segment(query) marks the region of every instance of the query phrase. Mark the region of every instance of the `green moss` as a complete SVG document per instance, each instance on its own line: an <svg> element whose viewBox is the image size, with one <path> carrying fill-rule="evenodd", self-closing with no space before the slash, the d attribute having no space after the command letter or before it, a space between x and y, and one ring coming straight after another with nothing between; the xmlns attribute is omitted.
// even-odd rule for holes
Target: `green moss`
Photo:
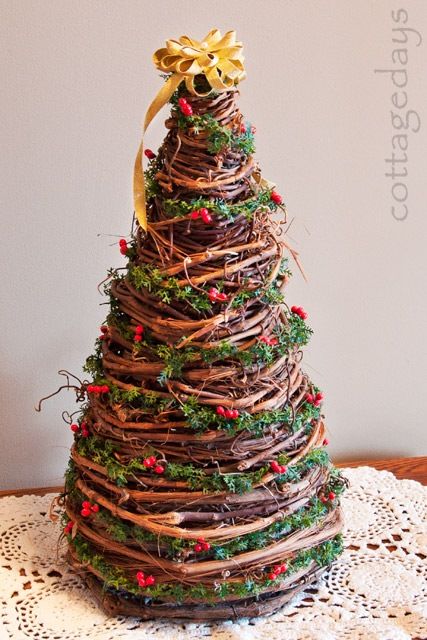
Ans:
<svg viewBox="0 0 427 640"><path fill-rule="evenodd" d="M74 546L77 556L82 563L91 564L102 576L105 582L105 587L120 590L124 590L132 594L149 597L156 600L166 597L171 598L178 603L182 602L186 599L195 599L210 602L225 598L230 595L236 595L240 597L256 596L273 583L267 578L271 569L266 568L260 581L249 576L245 582L221 582L214 588L201 584L188 587L176 582L169 582L157 584L147 588L141 588L126 576L122 570L107 563L102 556L96 553L89 543L78 534L73 539L69 538L70 543ZM308 566L313 562L322 567L331 564L343 551L343 537L339 534L332 539L310 549L301 551L291 560L287 564L287 572L279 575L274 582L276 584L302 568Z"/></svg>
<svg viewBox="0 0 427 640"><path fill-rule="evenodd" d="M243 201L232 203L220 198L212 199L202 198L193 199L188 202L184 200L165 199L163 202L163 207L167 216L172 217L184 217L193 211L202 208L207 208L211 213L222 219L233 221L238 217L243 215L247 220L251 220L256 212L261 209L266 209L273 212L277 209L277 205L271 200L271 189L261 189L251 197Z"/></svg>

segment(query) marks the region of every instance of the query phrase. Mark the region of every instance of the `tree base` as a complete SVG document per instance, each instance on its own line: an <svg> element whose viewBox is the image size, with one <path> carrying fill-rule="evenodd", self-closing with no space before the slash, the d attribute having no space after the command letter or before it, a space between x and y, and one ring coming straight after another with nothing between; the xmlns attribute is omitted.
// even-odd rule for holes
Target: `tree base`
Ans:
<svg viewBox="0 0 427 640"><path fill-rule="evenodd" d="M215 603L182 603L164 602L158 601L147 604L147 598L140 598L128 593L105 590L102 581L80 565L76 566L70 557L70 562L79 573L101 607L107 615L112 616L120 615L137 617L143 620L160 619L189 620L196 622L235 620L270 615L276 612L293 598L299 592L318 579L328 567L311 566L295 574L293 581L274 591L269 591L256 597L245 598L228 601L219 600Z"/></svg>

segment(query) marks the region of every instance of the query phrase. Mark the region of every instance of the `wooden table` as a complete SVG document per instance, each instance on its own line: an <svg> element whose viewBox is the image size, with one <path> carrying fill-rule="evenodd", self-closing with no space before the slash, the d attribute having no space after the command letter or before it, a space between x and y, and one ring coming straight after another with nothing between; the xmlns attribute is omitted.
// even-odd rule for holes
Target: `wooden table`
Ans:
<svg viewBox="0 0 427 640"><path fill-rule="evenodd" d="M403 479L403 478L415 480L427 486L427 456L420 457L384 459L371 459L373 460L364 459L335 462L336 466L341 467L347 467L370 466L380 470L386 470L390 471L398 478ZM19 496L28 494L35 495L43 495L47 493L58 493L62 491L63 487L59 486L53 486L41 488L31 488L15 490L6 490L0 491L0 497L11 495Z"/></svg>

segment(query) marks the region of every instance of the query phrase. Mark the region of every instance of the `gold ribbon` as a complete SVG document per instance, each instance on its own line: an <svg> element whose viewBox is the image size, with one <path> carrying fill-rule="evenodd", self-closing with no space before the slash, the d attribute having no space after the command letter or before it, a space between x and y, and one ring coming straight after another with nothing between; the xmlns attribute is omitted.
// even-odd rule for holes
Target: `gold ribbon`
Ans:
<svg viewBox="0 0 427 640"><path fill-rule="evenodd" d="M236 31L229 31L223 37L218 29L212 29L202 41L193 40L187 36L182 36L177 40L171 39L166 42L166 47L157 50L153 55L153 62L160 71L171 74L148 108L144 119L143 130L144 135L150 123L159 111L169 100L180 84L184 81L187 89L194 96L206 96L213 90L217 92L223 92L229 90L245 77L243 50L242 43L236 41ZM142 229L147 230L145 187L143 167L143 144L142 140L135 160L133 185L135 214ZM211 89L204 93L197 91L194 85L195 76L204 74Z"/></svg>

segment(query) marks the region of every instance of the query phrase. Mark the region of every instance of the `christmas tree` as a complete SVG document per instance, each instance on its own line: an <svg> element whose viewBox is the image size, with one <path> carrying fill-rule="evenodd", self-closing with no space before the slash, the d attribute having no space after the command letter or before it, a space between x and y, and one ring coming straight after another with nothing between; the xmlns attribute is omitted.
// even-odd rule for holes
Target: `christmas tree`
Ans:
<svg viewBox="0 0 427 640"><path fill-rule="evenodd" d="M242 48L233 31L223 35L213 29L201 43L184 36L156 52L153 60L166 81L147 112L145 128L164 103L171 103L166 136L157 153L140 148L135 167L135 223L132 233L118 243L127 266L111 270L104 288L111 304L93 354L86 361L85 370L91 377L77 388L78 399L83 401L81 412L71 426L74 438L62 501L69 562L83 577L109 614L127 614L145 618L228 619L272 613L321 575L342 551L340 497L346 483L329 460L322 413L322 393L301 369L302 349L312 333L306 322L307 315L301 306L288 306L284 291L295 256L284 236L285 208L280 193L263 178L253 156L255 128L239 112L237 86L244 76ZM149 159L144 173L141 159Z"/></svg>

